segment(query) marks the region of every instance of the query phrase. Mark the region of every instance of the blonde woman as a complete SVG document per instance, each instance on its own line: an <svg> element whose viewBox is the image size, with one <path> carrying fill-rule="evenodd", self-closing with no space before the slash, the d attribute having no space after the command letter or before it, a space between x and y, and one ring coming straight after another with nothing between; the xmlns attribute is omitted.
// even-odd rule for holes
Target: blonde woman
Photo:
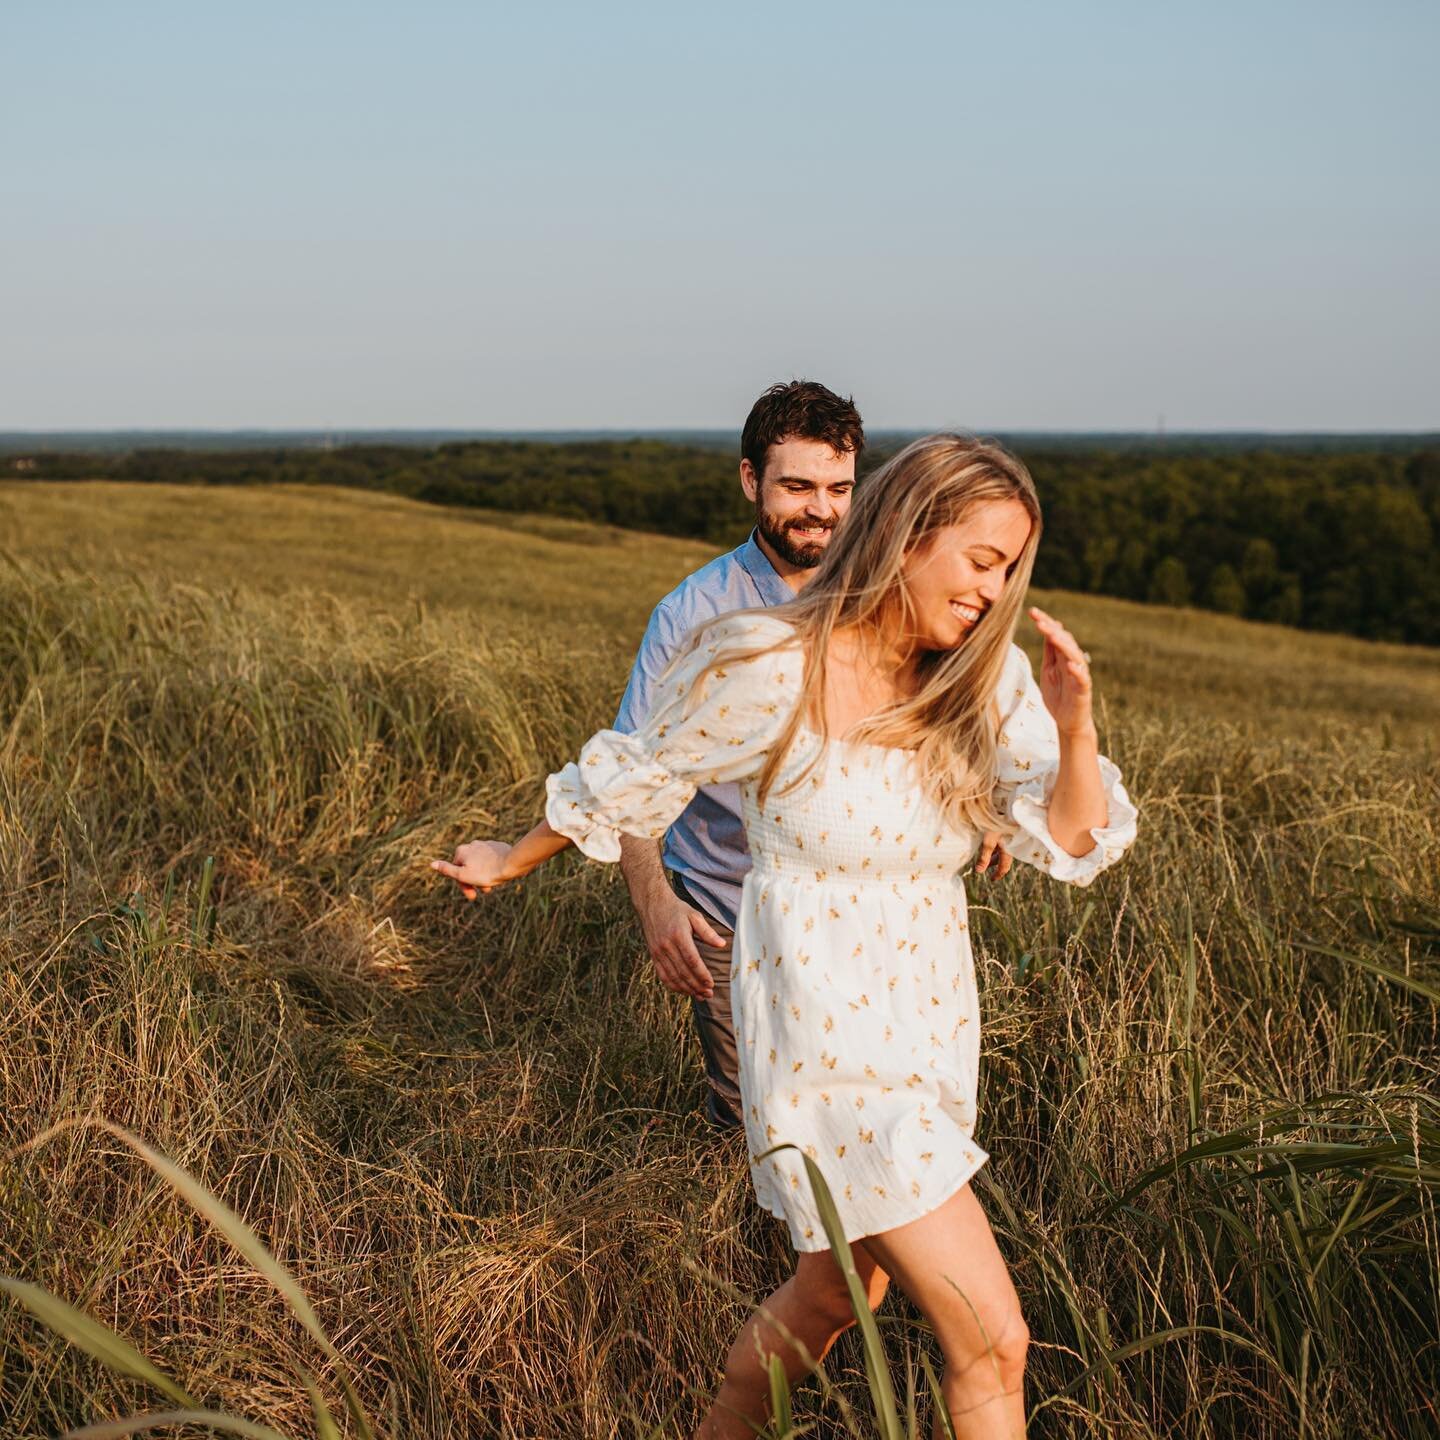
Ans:
<svg viewBox="0 0 1440 1440"><path fill-rule="evenodd" d="M730 1351L721 1389L696 1433L705 1440L749 1436L766 1420L766 1357L776 1352L792 1379L802 1376L852 1318L839 1268L830 1254L801 1157L810 1156L826 1177L862 1278L876 1300L893 1279L931 1322L946 1361L942 1389L962 1438L1024 1435L1023 1371L1028 1337L1013 1284L969 1181L988 1156L974 1138L980 1024L961 873L988 829L1009 835L1012 854L1061 880L1084 885L1121 855L1135 835L1136 815L1114 765L1098 754L1088 657L1063 625L1036 608L1028 611L1045 642L1039 682L1014 638L1042 526L1038 499L1026 467L1001 447L949 433L913 442L858 488L850 514L809 585L791 604L725 616L699 629L667 675L647 725L633 736L602 730L547 785L546 819L515 845L476 841L435 865L470 897L524 875L572 843L595 860L618 860L620 832L659 837L701 783L739 781L753 869L744 881L732 975L744 1120L757 1202L785 1221L798 1256L795 1274L752 1316Z"/></svg>

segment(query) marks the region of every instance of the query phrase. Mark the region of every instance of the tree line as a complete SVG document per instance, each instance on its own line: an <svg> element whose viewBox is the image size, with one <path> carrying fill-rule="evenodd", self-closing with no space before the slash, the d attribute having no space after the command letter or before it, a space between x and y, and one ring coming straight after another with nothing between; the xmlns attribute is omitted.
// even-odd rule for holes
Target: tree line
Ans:
<svg viewBox="0 0 1440 1440"><path fill-rule="evenodd" d="M1034 576L1040 586L1118 596L1372 638L1440 644L1440 448L1391 444L1363 450L1320 443L1313 448L1215 445L1017 445L1032 470L1044 505L1046 535ZM428 445L362 444L321 450L288 448L198 452L159 447L104 454L10 454L0 464L0 473L20 479L82 479L211 484L329 484L394 492L432 503L543 513L728 544L744 536L752 516L737 483L734 457L704 447L637 439L567 442L483 440ZM867 473L894 446L882 444L866 456Z"/></svg>

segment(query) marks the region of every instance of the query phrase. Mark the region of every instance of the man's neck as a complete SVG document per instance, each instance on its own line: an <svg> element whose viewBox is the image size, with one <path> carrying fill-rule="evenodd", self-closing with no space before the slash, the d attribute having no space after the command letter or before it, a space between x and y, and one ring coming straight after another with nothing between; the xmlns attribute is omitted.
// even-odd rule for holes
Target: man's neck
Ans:
<svg viewBox="0 0 1440 1440"><path fill-rule="evenodd" d="M814 567L801 567L788 562L776 552L757 527L754 532L754 539L757 546L766 557L779 577L791 591L798 594L814 574Z"/></svg>

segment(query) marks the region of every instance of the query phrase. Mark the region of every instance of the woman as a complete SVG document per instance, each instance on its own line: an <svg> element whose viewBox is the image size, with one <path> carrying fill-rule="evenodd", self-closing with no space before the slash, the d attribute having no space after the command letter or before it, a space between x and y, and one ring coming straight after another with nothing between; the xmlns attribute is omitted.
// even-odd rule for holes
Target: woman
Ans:
<svg viewBox="0 0 1440 1440"><path fill-rule="evenodd" d="M778 1353L793 1380L821 1355L849 1317L800 1155L810 1155L826 1177L862 1278L875 1296L893 1278L931 1322L946 1359L943 1389L960 1437L1022 1436L1026 1334L1014 1288L969 1180L988 1157L973 1138L980 1026L961 872L987 829L1009 834L1012 855L1070 883L1084 884L1118 858L1134 837L1136 816L1113 764L1098 755L1087 655L1057 620L1031 609L1046 646L1039 684L1014 637L1041 529L1039 502L1026 467L1002 448L957 435L937 435L912 443L863 484L813 580L792 604L725 616L701 628L666 676L649 723L634 736L602 730L547 785L546 819L514 846L478 841L433 867L457 881L468 898L524 874L572 843L595 860L619 859L618 831L659 837L702 782L740 781L753 868L744 883L732 977L747 1139L758 1203L786 1221L799 1258L795 1274L751 1319L731 1349L723 1385L697 1436L750 1436L766 1416L765 1351Z"/></svg>

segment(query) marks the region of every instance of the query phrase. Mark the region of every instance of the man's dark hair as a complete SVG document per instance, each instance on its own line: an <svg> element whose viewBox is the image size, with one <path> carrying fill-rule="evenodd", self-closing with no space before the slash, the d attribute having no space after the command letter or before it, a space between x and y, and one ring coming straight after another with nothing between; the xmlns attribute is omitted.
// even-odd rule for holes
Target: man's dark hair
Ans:
<svg viewBox="0 0 1440 1440"><path fill-rule="evenodd" d="M862 419L851 398L843 399L816 381L798 380L771 385L754 404L741 433L741 457L750 461L758 478L763 478L765 461L770 447L790 438L823 442L839 453L853 452L859 459L865 444Z"/></svg>

